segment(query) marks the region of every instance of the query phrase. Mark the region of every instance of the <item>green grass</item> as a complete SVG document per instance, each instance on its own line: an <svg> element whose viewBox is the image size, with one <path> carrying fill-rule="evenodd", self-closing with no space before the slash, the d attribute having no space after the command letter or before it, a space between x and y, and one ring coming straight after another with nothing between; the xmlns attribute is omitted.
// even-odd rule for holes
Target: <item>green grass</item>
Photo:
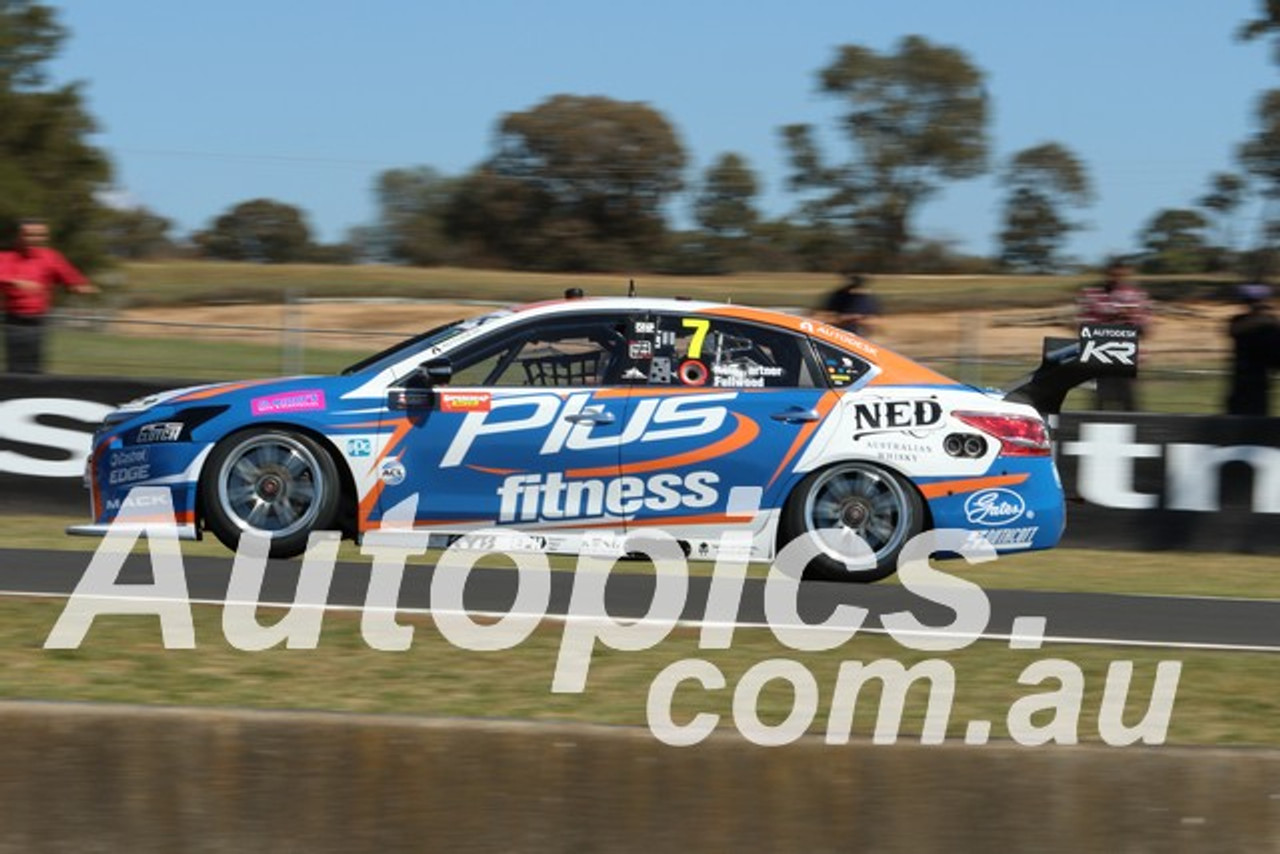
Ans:
<svg viewBox="0 0 1280 854"><path fill-rule="evenodd" d="M515 649L484 653L459 650L444 639L427 618L401 618L416 629L411 649L401 652L374 651L363 642L356 614L324 614L322 635L317 649L241 652L231 647L222 635L219 608L195 607L197 649L164 651L157 619L143 616L99 616L78 651L47 651L41 647L64 605L53 602L0 600L0 696L7 698L327 710L331 711L570 721L644 726L648 689L658 672L676 660L705 658L725 674L727 689L707 692L687 683L676 696L674 720L686 721L699 711L720 714L722 729L730 730L732 689L750 666L778 657L798 662L813 674L819 687L819 711L811 731L824 731L840 663L895 659L908 666L927 658L941 658L955 668L957 691L950 718L949 739L961 738L968 720L993 721L992 737L1003 738L1005 714L1015 699L1058 689L1056 680L1033 687L1018 684L1019 674L1033 661L1058 657L1076 664L1085 676L1086 690L1079 730L1082 740L1097 740L1097 712L1108 669L1114 661L1132 661L1136 668L1125 720L1132 725L1147 708L1157 663L1180 660L1183 669L1171 720L1169 743L1280 745L1280 697L1273 688L1280 673L1280 655L1053 646L1034 651L1012 651L996 642L980 642L954 653L925 653L906 649L885 636L860 635L829 653L800 653L783 646L765 630L738 630L730 650L699 650L696 630L679 628L652 650L637 652L596 651L584 694L550 693L563 627L547 623ZM790 693L776 683L760 694L760 718L776 724L790 708ZM908 698L903 738L919 733L926 697L919 685ZM879 691L866 691L854 723L854 737L870 735ZM264 612L259 618L273 621L279 612Z"/></svg>
<svg viewBox="0 0 1280 854"><path fill-rule="evenodd" d="M307 373L336 373L385 345L375 344L366 351L356 351L316 348L307 349L300 360L280 347L249 342L200 339L132 337L70 328L54 330L49 341L47 370L52 373L77 376L103 375L213 381L256 378Z"/></svg>
<svg viewBox="0 0 1280 854"><path fill-rule="evenodd" d="M880 635L860 635L830 653L801 653L784 647L765 630L738 630L730 650L699 650L697 630L677 629L654 650L631 653L597 650L585 694L560 696L549 692L563 628L547 623L517 648L495 653L464 652L450 645L424 616L399 619L415 626L415 640L407 652L372 651L361 637L357 614L326 613L318 649L238 652L222 637L220 608L196 606L197 649L164 651L155 617L105 616L97 619L79 651L47 651L41 647L65 604L37 599L0 599L0 697L12 698L508 718L644 725L647 691L654 677L667 665L686 658L706 658L726 675L728 690L704 692L688 686L677 696L676 720L706 711L722 715L722 728L729 728L732 688L750 666L776 657L798 661L814 674L820 689L819 714L811 730L823 731L839 666L844 661L898 660L907 666L927 658L943 658L954 668L958 687L948 738L961 738L967 720L992 720L994 738L1001 738L1008 706L1018 698L1055 689L1058 685L1020 686L1017 677L1030 662L1057 657L1075 663L1085 675L1087 688L1080 728L1081 738L1094 741L1101 689L1112 661L1133 661L1136 668L1127 721L1133 723L1147 702L1158 661L1181 660L1183 669L1169 736L1170 743L1280 745L1280 697L1273 688L1280 673L1280 655L1051 645L1036 651L1012 651L997 642L983 641L955 653L934 654L912 651ZM989 588L1280 598L1280 575L1275 557L1107 552L1068 549L1008 557L974 569L953 561L939 566ZM67 517L0 517L0 547L91 549L98 540L62 536ZM762 694L761 717L776 722L784 716L790 696L773 687ZM926 699L919 687L908 701L904 738L919 733ZM869 736L879 692L872 691L855 721L855 736ZM217 542L183 543L185 555L229 555ZM344 544L340 560L363 560L353 544ZM647 572L645 563L623 562L617 571ZM554 569L572 569L573 558L556 558ZM274 622L280 611L265 610L259 619ZM711 567L694 562L690 571L706 575Z"/></svg>

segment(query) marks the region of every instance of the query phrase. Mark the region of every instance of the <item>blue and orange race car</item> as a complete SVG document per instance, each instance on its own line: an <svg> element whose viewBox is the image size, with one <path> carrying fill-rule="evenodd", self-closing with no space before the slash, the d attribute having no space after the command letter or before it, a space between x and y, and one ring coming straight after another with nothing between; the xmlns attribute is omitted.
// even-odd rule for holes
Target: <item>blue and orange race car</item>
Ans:
<svg viewBox="0 0 1280 854"><path fill-rule="evenodd" d="M96 433L88 470L95 521L71 532L104 534L137 485L168 487L181 536L198 539L207 530L232 549L244 530L268 533L276 557L300 554L313 530L339 530L355 539L382 526L385 513L412 501L412 523L440 546L483 529L507 531L530 547L556 553L622 547L627 534L660 526L695 557L716 558L726 531L746 532L735 540L751 560L771 561L784 543L805 532L826 530L861 539L874 555L874 565L851 570L837 538L827 537L807 574L863 582L891 574L903 544L926 528L961 528L1005 551L1050 548L1064 528L1064 500L1043 415L1043 399L1062 401L1049 369L1011 396L987 392L959 383L863 338L819 322L761 309L681 300L601 298L565 300L498 311L433 329L352 366L341 374L212 385L157 394L119 408ZM1089 375L1077 369L1070 385Z"/></svg>

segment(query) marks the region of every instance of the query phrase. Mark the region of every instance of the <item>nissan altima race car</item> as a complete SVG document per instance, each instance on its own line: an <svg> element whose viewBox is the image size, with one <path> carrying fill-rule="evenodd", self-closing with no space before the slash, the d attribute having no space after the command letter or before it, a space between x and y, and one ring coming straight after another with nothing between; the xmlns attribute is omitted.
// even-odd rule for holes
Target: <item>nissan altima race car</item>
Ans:
<svg viewBox="0 0 1280 854"><path fill-rule="evenodd" d="M796 535L827 530L861 538L875 558L856 569L835 538L826 537L807 574L868 582L892 573L903 544L926 528L962 528L1007 553L1055 546L1064 528L1064 500L1042 412L1054 402L1053 370L1043 371L1013 395L986 392L964 385L863 338L817 321L760 309L683 300L600 298L549 302L490 313L433 329L352 366L340 375L217 384L157 394L125 405L109 416L94 437L88 470L94 521L70 532L104 535L136 486L161 486L170 490L180 536L199 539L208 530L231 549L246 530L268 534L275 557L302 553L312 530L338 530L359 539L411 501L413 525L440 546L483 530L507 531L545 552L576 552L621 544L629 533L661 527L693 557L714 559L730 530L750 560L769 561Z"/></svg>

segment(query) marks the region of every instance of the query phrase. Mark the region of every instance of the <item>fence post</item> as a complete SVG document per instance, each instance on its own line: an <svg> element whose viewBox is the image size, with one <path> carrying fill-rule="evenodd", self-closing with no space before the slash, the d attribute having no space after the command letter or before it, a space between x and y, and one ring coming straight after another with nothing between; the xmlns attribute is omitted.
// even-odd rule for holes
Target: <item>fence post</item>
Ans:
<svg viewBox="0 0 1280 854"><path fill-rule="evenodd" d="M304 320L302 308L303 291L291 288L285 290L283 339L282 346L282 374L287 376L302 374L305 370L305 331L303 327Z"/></svg>

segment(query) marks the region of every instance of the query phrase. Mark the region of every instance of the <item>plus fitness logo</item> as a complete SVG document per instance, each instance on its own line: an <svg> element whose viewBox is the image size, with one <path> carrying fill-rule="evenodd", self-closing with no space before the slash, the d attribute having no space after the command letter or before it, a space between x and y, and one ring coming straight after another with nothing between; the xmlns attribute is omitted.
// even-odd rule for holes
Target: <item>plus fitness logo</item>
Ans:
<svg viewBox="0 0 1280 854"><path fill-rule="evenodd" d="M672 747L698 744L720 728L725 715L708 710L731 695L731 725L746 741L763 746L787 745L815 728L821 695L830 698L824 740L832 745L849 742L859 696L879 696L872 743L894 744L908 711L909 700L926 696L920 744L939 744L962 728L965 745L987 744L994 724L989 720L952 721L952 705L959 687L954 665L944 655L983 643L987 652L1038 650L1046 639L1046 617L1014 616L1006 634L991 631L992 603L979 585L933 567L930 559L943 554L972 565L997 559L988 541L959 528L928 531L907 542L897 562L900 583L932 619L925 623L909 608L875 615L877 625L867 626L871 612L859 605L823 600L819 620L812 614L815 591L800 581L801 567L838 546L853 568L874 566L874 556L864 541L828 530L797 538L781 548L762 583L747 580L750 534L728 530L722 535L700 618L684 623L692 587L685 554L677 540L658 529L627 536L610 556L585 550L579 557L566 610L548 621L553 580L543 538L504 528L476 532L453 543L437 562L430 583L431 617L441 637L462 651L513 650L538 630L562 632L549 690L556 694L585 694L596 654L606 649L637 655L661 645L678 625L698 631L698 651L728 650L741 633L767 630L786 648L800 655L846 649L860 632L885 635L902 648L909 667L893 656L871 661L842 660L828 691L802 659L775 656L751 663L731 685L725 671L705 657L688 657L666 665L650 680L644 712L653 737ZM195 648L194 621L169 489L141 486L133 488L44 644L46 649L78 649L97 618L122 614L157 615L166 649ZM271 542L263 535L246 533L240 541L223 607L222 626L228 643L240 650L317 648L338 553L339 532L317 532L311 537L292 600L284 617L264 626L257 615ZM430 535L414 528L416 495L389 509L383 527L365 536L361 552L372 559L360 634L371 649L389 652L409 650L416 627L396 622L407 558L426 554ZM1020 745L1076 744L1086 695L1084 670L1070 660L1048 656L1025 665L1003 719L1007 736ZM1096 716L1099 737L1109 745L1160 744L1165 741L1181 671L1180 661L1158 661L1145 711L1129 708L1134 662L1111 661ZM463 591L478 561L498 553L516 564L514 602L501 614L477 614L464 607ZM616 618L605 606L605 590L620 555L644 555L653 563L652 593L640 615ZM972 509L986 525L1015 522L1024 510L999 489L974 495ZM152 581L121 583L124 562L141 535L147 537ZM763 620L750 626L741 619L748 584L762 584ZM791 698L785 718L776 722L776 710L762 714L763 696L780 688Z"/></svg>

